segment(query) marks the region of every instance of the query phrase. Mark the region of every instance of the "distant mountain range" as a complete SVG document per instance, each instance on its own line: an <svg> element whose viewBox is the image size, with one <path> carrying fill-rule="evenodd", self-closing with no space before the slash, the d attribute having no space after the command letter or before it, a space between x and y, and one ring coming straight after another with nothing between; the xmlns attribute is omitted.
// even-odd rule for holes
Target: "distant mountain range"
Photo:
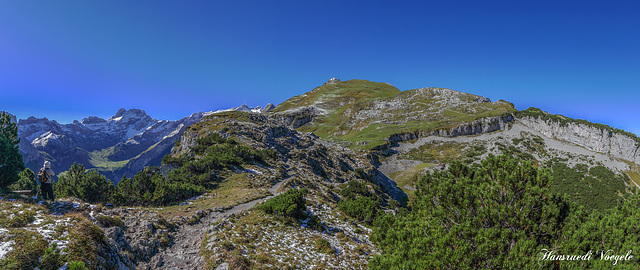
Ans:
<svg viewBox="0 0 640 270"><path fill-rule="evenodd" d="M168 154L184 129L197 122L205 116L226 111L244 111L259 112L268 111L274 108L273 104L269 104L264 108L259 107L252 108L245 105L225 110L195 113L187 117L174 121L160 120L154 119L141 109L119 109L115 115L108 119L91 116L80 121L75 121L70 124L61 124L52 119L31 117L17 121L20 140L20 151L26 166L34 170L38 170L46 159L52 162L52 168L57 172L67 171L73 163L83 164L87 169L96 169L107 176L111 180L116 183L125 175L130 177L146 166L159 166L163 157Z"/></svg>

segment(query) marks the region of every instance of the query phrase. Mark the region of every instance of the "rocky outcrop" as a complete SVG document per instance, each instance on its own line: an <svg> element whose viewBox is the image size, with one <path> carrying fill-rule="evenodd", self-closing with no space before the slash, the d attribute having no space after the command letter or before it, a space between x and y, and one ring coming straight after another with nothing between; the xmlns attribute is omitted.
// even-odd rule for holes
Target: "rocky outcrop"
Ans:
<svg viewBox="0 0 640 270"><path fill-rule="evenodd" d="M198 138L215 132L224 138L232 138L242 144L251 146L256 149L270 149L276 151L277 167L283 168L282 174L297 178L316 187L323 186L328 190L335 184L343 183L356 178L355 170L360 169L367 172L369 182L379 186L387 196L402 202L406 200L406 195L394 183L375 168L372 156L342 146L336 143L322 139L311 133L300 132L294 129L294 120L281 115L248 114L238 113L238 115L212 115L205 118L197 125L202 129L188 129L181 135L180 144L176 145L172 151L173 155L193 155L191 148L197 144ZM333 200L334 197L327 192L327 197Z"/></svg>
<svg viewBox="0 0 640 270"><path fill-rule="evenodd" d="M440 129L432 131L418 131L393 134L388 139L389 143L394 144L401 142L414 140L425 137L431 136L452 137L463 136L478 135L508 129L514 122L515 118L510 113L499 117L492 117L482 118L477 120L462 124L453 128L447 129Z"/></svg>
<svg viewBox="0 0 640 270"><path fill-rule="evenodd" d="M262 111L263 112L269 112L277 107L274 104L270 103L268 103Z"/></svg>
<svg viewBox="0 0 640 270"><path fill-rule="evenodd" d="M283 113L276 114L275 117L282 125L288 126L295 129L304 125L311 122L319 114L316 108L312 106L309 107L304 107L297 110L293 110L287 111Z"/></svg>
<svg viewBox="0 0 640 270"><path fill-rule="evenodd" d="M570 122L562 123L551 120L547 120L537 117L526 116L517 119L519 122L541 133L550 138L554 138L560 140L578 145L592 151L607 154L613 157L629 161L640 164L640 146L636 139L620 133L610 131L606 129L581 123Z"/></svg>
<svg viewBox="0 0 640 270"><path fill-rule="evenodd" d="M500 117L495 117L483 118L448 129L440 129L433 131L418 131L393 134L388 138L388 142L392 145L402 142L410 141L431 136L451 137L476 135L509 129L516 121L542 134L547 137L556 139L577 145L591 151L610 155L612 157L622 159L640 164L640 143L635 138L594 125L590 125L571 121L561 123L557 121L550 120L537 117L527 116L515 118L512 114L506 114ZM384 146L376 148L380 151L384 150Z"/></svg>

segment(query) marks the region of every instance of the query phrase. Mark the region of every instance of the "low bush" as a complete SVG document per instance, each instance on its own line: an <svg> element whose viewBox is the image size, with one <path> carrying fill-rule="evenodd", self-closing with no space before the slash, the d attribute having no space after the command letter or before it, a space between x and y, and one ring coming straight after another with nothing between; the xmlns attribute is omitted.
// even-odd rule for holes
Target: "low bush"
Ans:
<svg viewBox="0 0 640 270"><path fill-rule="evenodd" d="M112 227L116 226L120 227L124 226L124 222L123 221L120 217L112 216L100 215L96 215L95 218L97 222L101 225L105 227Z"/></svg>
<svg viewBox="0 0 640 270"><path fill-rule="evenodd" d="M338 208L346 215L369 224L373 221L378 211L379 201L376 195L369 191L365 184L356 180L352 180L342 189L341 194L344 199L338 203Z"/></svg>
<svg viewBox="0 0 640 270"><path fill-rule="evenodd" d="M102 230L87 220L81 220L79 223L72 227L69 233L69 237L70 241L67 248L67 259L74 261L87 262L89 268L93 268L97 266L97 255L98 247L104 242L106 238Z"/></svg>
<svg viewBox="0 0 640 270"><path fill-rule="evenodd" d="M74 163L70 168L67 174L60 176L57 183L54 186L54 193L57 198L64 197L75 197L91 203L108 201L114 189L114 184L103 175L96 171L86 171L84 165Z"/></svg>
<svg viewBox="0 0 640 270"><path fill-rule="evenodd" d="M356 180L353 180L346 184L346 188L345 186L340 193L344 198L350 199L354 199L358 196L371 196L371 194L364 183L361 182Z"/></svg>
<svg viewBox="0 0 640 270"><path fill-rule="evenodd" d="M323 238L320 238L316 240L314 244L314 247L316 251L328 254L336 253L335 252L329 241Z"/></svg>
<svg viewBox="0 0 640 270"><path fill-rule="evenodd" d="M306 202L304 198L307 193L307 189L289 189L284 193L268 200L260 206L260 209L267 213L287 218L304 219L306 218L305 212L306 210Z"/></svg>
<svg viewBox="0 0 640 270"><path fill-rule="evenodd" d="M0 227L7 227L18 228L23 227L29 224L35 220L35 212L31 210L25 210L11 209L8 213L4 213L0 218Z"/></svg>
<svg viewBox="0 0 640 270"><path fill-rule="evenodd" d="M68 270L88 270L84 262L78 261L72 261L68 262Z"/></svg>
<svg viewBox="0 0 640 270"><path fill-rule="evenodd" d="M559 160L551 160L546 164L552 171L552 176L550 192L559 195L566 194L570 200L575 202L589 209L600 211L614 207L624 200L625 196L620 196L619 194L623 195L628 194L626 184L631 181L626 174L621 174L617 175L608 168L601 166L597 166L590 168L583 164L578 164L573 167L568 166Z"/></svg>
<svg viewBox="0 0 640 270"><path fill-rule="evenodd" d="M45 270L56 270L60 268L64 264L63 257L60 253L60 251L56 248L57 246L54 242L53 246L46 248L43 256L42 257L42 261L40 269Z"/></svg>
<svg viewBox="0 0 640 270"><path fill-rule="evenodd" d="M370 224L375 217L378 211L379 199L372 197L366 197L362 196L354 200L350 199L346 199L339 202L338 205L339 210L345 214L360 221Z"/></svg>
<svg viewBox="0 0 640 270"><path fill-rule="evenodd" d="M29 190L33 192L34 194L37 192L38 186L36 183L35 178L35 174L31 169L27 168L18 174L19 179L8 187L14 191L19 190Z"/></svg>

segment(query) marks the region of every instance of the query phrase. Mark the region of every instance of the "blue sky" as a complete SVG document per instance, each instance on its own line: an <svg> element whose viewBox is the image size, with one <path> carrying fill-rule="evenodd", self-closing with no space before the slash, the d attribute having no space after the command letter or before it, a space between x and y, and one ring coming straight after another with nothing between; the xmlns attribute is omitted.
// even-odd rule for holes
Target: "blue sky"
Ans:
<svg viewBox="0 0 640 270"><path fill-rule="evenodd" d="M0 0L0 108L23 118L30 116L45 117L66 123L92 115L109 118L121 107L145 109L153 118L175 120L195 112L227 108L245 103L251 106L279 103L292 96L307 92L332 77L387 82L403 90L430 86L447 88L513 102L519 110L534 106L550 112L606 124L640 134L640 26L640 1L293 1L58 1Z"/></svg>

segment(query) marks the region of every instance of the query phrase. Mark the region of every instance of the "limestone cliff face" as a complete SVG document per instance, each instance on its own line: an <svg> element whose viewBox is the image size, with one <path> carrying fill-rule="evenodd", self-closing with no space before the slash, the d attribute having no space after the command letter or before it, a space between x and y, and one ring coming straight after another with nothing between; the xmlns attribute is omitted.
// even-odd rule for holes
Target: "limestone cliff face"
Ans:
<svg viewBox="0 0 640 270"><path fill-rule="evenodd" d="M173 155L179 155L177 156L187 153L189 153L191 148L192 147L196 146L197 142L198 134L194 132L190 132L189 130L185 130L181 135L179 140L174 146L171 151L172 156Z"/></svg>
<svg viewBox="0 0 640 270"><path fill-rule="evenodd" d="M406 141L408 141L430 136L452 137L463 136L478 135L507 129L514 123L515 119L511 113L503 116L482 118L477 120L462 124L450 129L440 129L433 131L418 131L403 133L392 134L387 140L391 143L396 143Z"/></svg>
<svg viewBox="0 0 640 270"><path fill-rule="evenodd" d="M529 116L518 118L519 122L543 134L548 137L572 143L580 146L592 151L611 155L612 157L634 162L640 164L640 145L635 139L620 133L612 132L608 130L580 123L574 123L570 122L562 124L558 122L535 117Z"/></svg>
<svg viewBox="0 0 640 270"><path fill-rule="evenodd" d="M433 131L417 131L393 134L388 139L389 143L394 144L400 142L410 141L430 136L453 137L461 136L476 135L509 129L516 121L532 129L541 133L547 137L571 143L582 147L591 151L610 155L612 157L629 161L640 164L640 144L632 137L602 128L581 123L568 122L562 123L555 121L529 116L515 118L512 114L508 114L503 116L483 118L448 129L441 129Z"/></svg>
<svg viewBox="0 0 640 270"><path fill-rule="evenodd" d="M279 114L275 116L283 125L291 127L295 129L304 125L310 122L319 114L316 108L312 107L306 107L301 109L284 113Z"/></svg>

